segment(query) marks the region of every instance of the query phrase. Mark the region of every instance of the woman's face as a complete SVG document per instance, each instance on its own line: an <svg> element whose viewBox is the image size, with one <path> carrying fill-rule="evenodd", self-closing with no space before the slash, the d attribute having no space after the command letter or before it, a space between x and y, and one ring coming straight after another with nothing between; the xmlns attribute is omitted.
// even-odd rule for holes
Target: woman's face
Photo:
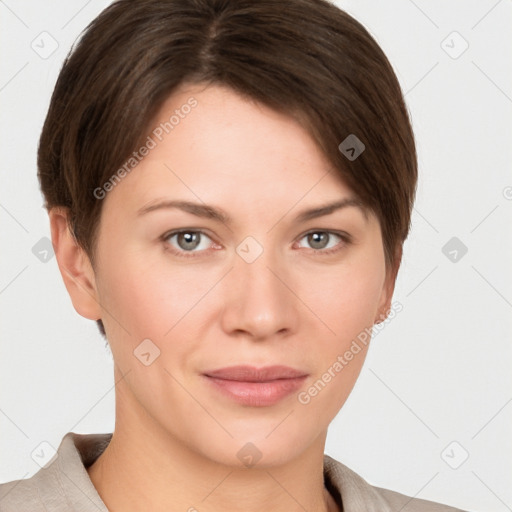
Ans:
<svg viewBox="0 0 512 512"><path fill-rule="evenodd" d="M117 391L117 421L133 422L126 428L149 428L209 459L231 465L240 465L245 454L260 459L259 465L272 465L290 460L317 443L323 443L328 426L351 392L366 355L366 346L359 341L357 352L352 341L368 329L389 306L394 280L386 275L382 238L377 218L357 205L355 195L340 179L305 130L293 119L246 100L227 88L194 86L172 95L161 110L150 134L155 144L141 162L105 195L98 235L94 280L95 292L116 365L116 381L124 374ZM215 370L240 365L258 368L279 365L291 367L300 378L276 381L282 375L227 373L222 380L211 377ZM180 118L167 135L159 123L166 123L178 108ZM306 213L340 201L346 205L317 215ZM266 379L267 383L242 383L230 379ZM192 108L182 108L192 96L198 103Z"/></svg>

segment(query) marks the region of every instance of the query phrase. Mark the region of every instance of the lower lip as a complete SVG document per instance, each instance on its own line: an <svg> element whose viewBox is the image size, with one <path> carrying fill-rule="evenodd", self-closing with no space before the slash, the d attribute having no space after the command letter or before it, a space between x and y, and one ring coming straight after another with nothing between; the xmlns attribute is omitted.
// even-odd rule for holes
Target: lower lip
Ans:
<svg viewBox="0 0 512 512"><path fill-rule="evenodd" d="M306 376L295 378L285 379L281 379L265 382L251 382L227 380L208 376L205 376L212 385L218 390L238 403L245 405L258 407L274 405L289 395L299 390L306 378Z"/></svg>

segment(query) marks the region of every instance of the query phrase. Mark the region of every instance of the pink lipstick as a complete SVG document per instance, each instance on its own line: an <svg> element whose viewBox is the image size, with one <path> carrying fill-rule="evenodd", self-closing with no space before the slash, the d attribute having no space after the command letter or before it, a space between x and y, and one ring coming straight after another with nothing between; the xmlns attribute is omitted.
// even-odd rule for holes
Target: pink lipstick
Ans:
<svg viewBox="0 0 512 512"><path fill-rule="evenodd" d="M216 390L240 404L257 407L274 405L287 396L297 391L303 384L308 375L307 373L287 366L279 365L257 368L250 366L244 365L242 366L235 366L208 371L203 374Z"/></svg>

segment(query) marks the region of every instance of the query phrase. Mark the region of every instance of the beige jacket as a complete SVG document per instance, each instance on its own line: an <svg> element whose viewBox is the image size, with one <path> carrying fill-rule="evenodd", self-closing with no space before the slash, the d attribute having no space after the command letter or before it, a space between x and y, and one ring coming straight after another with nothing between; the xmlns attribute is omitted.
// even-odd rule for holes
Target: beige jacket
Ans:
<svg viewBox="0 0 512 512"><path fill-rule="evenodd" d="M56 456L47 466L28 479L11 481L0 485L0 512L109 512L92 483L85 468L92 464L108 445L112 434L78 434L70 431L63 437ZM456 512L461 510L432 502L408 497L399 493L372 486L347 467L324 454L324 477L326 486L337 502L342 512Z"/></svg>

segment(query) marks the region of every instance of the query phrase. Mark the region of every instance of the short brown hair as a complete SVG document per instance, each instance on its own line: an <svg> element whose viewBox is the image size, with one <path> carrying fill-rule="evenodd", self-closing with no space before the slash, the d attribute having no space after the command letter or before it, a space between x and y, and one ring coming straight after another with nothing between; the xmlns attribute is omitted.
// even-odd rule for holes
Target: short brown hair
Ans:
<svg viewBox="0 0 512 512"><path fill-rule="evenodd" d="M387 265L395 263L395 251L407 237L417 181L417 160L413 132L398 80L386 56L367 30L350 15L324 0L118 0L104 10L86 29L66 59L57 81L41 136L38 154L38 173L47 208L62 206L69 208L71 226L79 243L93 260L95 240L102 202L95 197L94 190L106 182L136 148L163 102L182 84L219 84L281 112L294 116L308 129L342 179L377 216L380 222ZM366 149L358 158L351 160L337 148L351 133L364 143Z"/></svg>

